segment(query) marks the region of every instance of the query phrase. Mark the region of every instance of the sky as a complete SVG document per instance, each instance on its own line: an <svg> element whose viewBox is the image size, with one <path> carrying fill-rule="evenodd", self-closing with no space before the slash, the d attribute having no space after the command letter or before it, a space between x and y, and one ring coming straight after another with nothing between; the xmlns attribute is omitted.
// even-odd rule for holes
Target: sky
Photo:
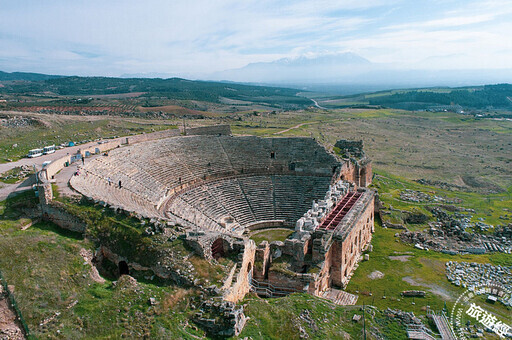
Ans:
<svg viewBox="0 0 512 340"><path fill-rule="evenodd" d="M297 0L293 1L283 0L136 0L72 0L0 0L0 71L20 71L67 75L92 75L119 76L127 74L161 74L198 79L206 77L213 72L242 67L250 63L267 62L284 58L308 57L349 52L355 53L374 63L413 69L512 69L512 0Z"/></svg>

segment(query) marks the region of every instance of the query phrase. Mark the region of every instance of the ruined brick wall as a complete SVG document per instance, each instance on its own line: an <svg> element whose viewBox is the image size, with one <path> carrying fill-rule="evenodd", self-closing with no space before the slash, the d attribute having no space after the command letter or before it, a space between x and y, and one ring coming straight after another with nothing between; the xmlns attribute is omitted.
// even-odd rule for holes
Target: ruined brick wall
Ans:
<svg viewBox="0 0 512 340"><path fill-rule="evenodd" d="M363 146L363 141L361 140L357 141L345 140L338 140L335 144L335 146L343 151L349 152L351 154L356 157L362 154Z"/></svg>
<svg viewBox="0 0 512 340"><path fill-rule="evenodd" d="M320 272L314 275L312 280L309 286L308 293L315 295L320 296L322 292L331 287L331 279L332 257L333 253L330 251L325 254L325 261L316 265L321 267Z"/></svg>
<svg viewBox="0 0 512 340"><path fill-rule="evenodd" d="M235 239L225 234L218 232L208 232L201 230L192 232L188 232L185 239L188 245L200 256L208 260L213 260L214 257L212 253L212 249L213 243L220 239L222 240L223 253L227 254L235 250L234 247L234 243Z"/></svg>
<svg viewBox="0 0 512 340"><path fill-rule="evenodd" d="M255 264L253 267L253 277L258 280L262 280L265 279L271 259L271 249L270 244L266 241L262 241L258 246L255 253Z"/></svg>
<svg viewBox="0 0 512 340"><path fill-rule="evenodd" d="M66 211L63 203L55 201L53 201L42 205L43 218L54 223L60 227L72 231L81 233L85 232L87 224L75 216L71 214Z"/></svg>
<svg viewBox="0 0 512 340"><path fill-rule="evenodd" d="M373 175L372 170L372 163L370 159L366 158L358 161L351 159L343 163L340 172L340 179L342 179L353 183L360 187L366 187L371 184Z"/></svg>
<svg viewBox="0 0 512 340"><path fill-rule="evenodd" d="M230 125L216 125L212 126L207 126L191 128L186 128L184 132L184 134L188 136L195 135L230 135L232 134L231 130Z"/></svg>
<svg viewBox="0 0 512 340"><path fill-rule="evenodd" d="M292 275L287 275L283 273L275 271L269 271L268 276L267 282L274 286L278 291L280 287L290 289L299 292L303 291L305 287L309 284L309 275L298 274Z"/></svg>
<svg viewBox="0 0 512 340"><path fill-rule="evenodd" d="M359 186L364 187L365 187L369 186L372 182L373 175L372 170L372 164L370 160L366 158L364 162L363 162L358 166L359 170Z"/></svg>
<svg viewBox="0 0 512 340"><path fill-rule="evenodd" d="M355 164L349 161L345 161L347 162L343 162L340 171L340 179L354 183L357 185L358 184L357 179L356 170L357 172L356 166Z"/></svg>
<svg viewBox="0 0 512 340"><path fill-rule="evenodd" d="M256 244L251 240L246 240L244 244L244 249L243 256L238 274L236 278L236 282L224 293L223 300L227 301L236 302L242 299L250 290L249 273L251 276L254 267L256 248Z"/></svg>
<svg viewBox="0 0 512 340"><path fill-rule="evenodd" d="M341 257L334 258L340 261L333 261L333 268L340 268L341 270L335 274L342 276L333 277L333 283L340 286L345 286L350 278L354 269L354 267L366 246L370 243L374 229L374 198L373 196L364 209L359 215L358 219L354 222L353 227L344 240L337 240L336 249L341 249Z"/></svg>
<svg viewBox="0 0 512 340"><path fill-rule="evenodd" d="M42 206L49 204L53 199L53 193L51 184L47 179L46 171L42 170L36 174L38 181L37 190L38 188L39 201Z"/></svg>

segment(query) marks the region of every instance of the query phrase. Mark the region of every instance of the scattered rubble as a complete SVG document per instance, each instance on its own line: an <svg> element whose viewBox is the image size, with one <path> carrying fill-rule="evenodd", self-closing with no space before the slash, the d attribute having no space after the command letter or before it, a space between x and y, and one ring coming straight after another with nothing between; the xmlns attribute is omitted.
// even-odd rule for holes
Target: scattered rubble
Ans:
<svg viewBox="0 0 512 340"><path fill-rule="evenodd" d="M214 335L227 337L236 336L241 332L248 318L244 315L243 310L244 310L243 306L236 306L234 303L226 301L216 301L212 299L203 302L200 307L200 311L195 314L193 321L204 328L209 333Z"/></svg>
<svg viewBox="0 0 512 340"><path fill-rule="evenodd" d="M314 332L318 331L319 329L315 321L312 319L310 311L308 309L304 309L299 316L299 318L307 323L307 324L313 331Z"/></svg>
<svg viewBox="0 0 512 340"><path fill-rule="evenodd" d="M439 196L432 193L426 193L421 191L417 191L409 189L404 189L406 190L400 192L400 200L418 203L425 203L429 202L440 203L455 204L459 204L463 202L460 198L453 198L451 199Z"/></svg>
<svg viewBox="0 0 512 340"><path fill-rule="evenodd" d="M429 223L430 227L427 233L423 232L405 232L399 235L402 241L408 243L418 245L422 248L427 248L448 253L466 253L481 254L489 252L497 252L512 253L512 224L505 226L498 226L488 225L480 221L472 223L471 220L472 216L457 212L450 214L439 207L434 207L430 209L437 222ZM493 233L488 233L493 230Z"/></svg>
<svg viewBox="0 0 512 340"><path fill-rule="evenodd" d="M452 184L445 182L426 179L417 179L419 180L415 180L415 182L419 183L419 184L438 187L442 189L451 190L464 191L468 191L468 188L461 186Z"/></svg>
<svg viewBox="0 0 512 340"><path fill-rule="evenodd" d="M368 274L368 278L373 280L374 279L380 279L384 277L384 273L383 273L379 271L373 271L372 273Z"/></svg>
<svg viewBox="0 0 512 340"><path fill-rule="evenodd" d="M31 118L24 117L20 116L5 116L0 118L0 125L10 128L16 128L30 126L38 123L37 122L37 121Z"/></svg>
<svg viewBox="0 0 512 340"><path fill-rule="evenodd" d="M505 287L510 287L512 284L512 271L510 267L499 266L494 266L490 264L483 264L472 262L456 262L450 261L446 263L446 275L449 281L457 286L461 286L465 288L474 287L482 285L495 284ZM506 306L512 306L512 300L502 301Z"/></svg>
<svg viewBox="0 0 512 340"><path fill-rule="evenodd" d="M27 177L34 172L33 168L31 166L27 165L23 165L19 167L16 167L0 175L0 181L3 181L14 180L17 182Z"/></svg>

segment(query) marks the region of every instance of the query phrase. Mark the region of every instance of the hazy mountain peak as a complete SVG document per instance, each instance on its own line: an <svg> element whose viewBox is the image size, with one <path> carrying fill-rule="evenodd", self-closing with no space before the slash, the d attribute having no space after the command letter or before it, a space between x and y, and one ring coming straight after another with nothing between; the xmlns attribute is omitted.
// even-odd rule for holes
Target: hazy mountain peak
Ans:
<svg viewBox="0 0 512 340"><path fill-rule="evenodd" d="M340 76L357 71L365 71L372 67L372 63L368 60L352 52L344 52L346 53L330 54L315 56L302 55L297 57L280 59L269 62L265 62L251 63L242 68L223 71L217 73L212 76L213 79L226 79L236 81L247 81L262 82L305 81L315 79L323 79L334 76Z"/></svg>

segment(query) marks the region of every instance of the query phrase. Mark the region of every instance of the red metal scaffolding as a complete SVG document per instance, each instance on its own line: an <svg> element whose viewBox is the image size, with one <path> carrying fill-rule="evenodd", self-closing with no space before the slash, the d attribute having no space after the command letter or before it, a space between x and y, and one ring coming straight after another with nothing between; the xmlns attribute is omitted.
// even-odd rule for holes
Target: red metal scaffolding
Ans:
<svg viewBox="0 0 512 340"><path fill-rule="evenodd" d="M318 228L322 229L333 230L336 228L343 218L350 210L357 201L362 194L359 192L348 192L344 197L329 214L322 222L318 227Z"/></svg>

